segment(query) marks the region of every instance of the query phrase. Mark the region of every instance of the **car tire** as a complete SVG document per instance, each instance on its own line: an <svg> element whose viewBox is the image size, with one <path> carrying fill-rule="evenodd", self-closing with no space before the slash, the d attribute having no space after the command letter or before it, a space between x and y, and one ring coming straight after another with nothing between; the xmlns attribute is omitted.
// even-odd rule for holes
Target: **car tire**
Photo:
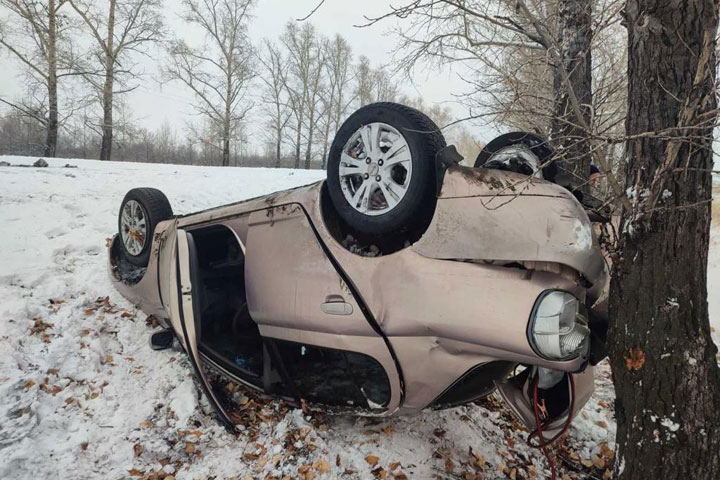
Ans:
<svg viewBox="0 0 720 480"><path fill-rule="evenodd" d="M329 153L327 171L327 186L332 203L341 219L357 233L374 238L398 234L411 237L426 228L430 221L436 204L435 159L437 153L446 145L444 137L435 123L427 116L415 109L395 103L383 102L364 106L351 115L342 125L335 136ZM365 143L370 143L369 150Z"/></svg>
<svg viewBox="0 0 720 480"><path fill-rule="evenodd" d="M118 216L118 228L120 244L123 252L130 263L139 267L144 267L148 265L152 243L152 236L158 223L173 217L172 208L166 196L159 190L152 188L136 188L129 191L123 199Z"/></svg>
<svg viewBox="0 0 720 480"><path fill-rule="evenodd" d="M494 155L507 148L517 146L526 147L533 155L537 157L539 165L547 164L542 169L543 178L550 181L554 181L559 169L554 161L550 161L554 155L554 151L547 140L537 135L526 132L512 132L498 136L490 142L482 149L477 158L474 165L475 168L480 168L490 161ZM525 172L515 172L518 173L527 173Z"/></svg>

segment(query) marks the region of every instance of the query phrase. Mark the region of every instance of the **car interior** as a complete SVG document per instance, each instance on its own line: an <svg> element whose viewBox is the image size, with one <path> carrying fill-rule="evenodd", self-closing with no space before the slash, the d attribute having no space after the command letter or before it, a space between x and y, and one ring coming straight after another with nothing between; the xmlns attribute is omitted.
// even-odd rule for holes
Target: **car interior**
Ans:
<svg viewBox="0 0 720 480"><path fill-rule="evenodd" d="M197 257L197 271L193 271L194 285L200 285L192 290L200 312L200 320L196 319L200 351L222 367L240 377L258 386L263 386L263 342L256 324L249 315L245 288L244 267L245 256L238 240L232 231L224 226L217 225L194 230L191 233Z"/></svg>

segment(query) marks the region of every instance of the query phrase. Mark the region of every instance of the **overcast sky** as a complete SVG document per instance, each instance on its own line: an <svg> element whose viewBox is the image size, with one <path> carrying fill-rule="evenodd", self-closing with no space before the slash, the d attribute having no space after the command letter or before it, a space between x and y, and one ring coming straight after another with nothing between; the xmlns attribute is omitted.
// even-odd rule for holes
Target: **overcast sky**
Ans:
<svg viewBox="0 0 720 480"><path fill-rule="evenodd" d="M376 16L386 12L389 7L387 0L365 0L361 1L327 0L308 21L314 23L320 33L329 36L337 32L344 36L352 46L355 56L366 55L374 65L392 64L392 52L397 40L389 32L394 23L390 21L364 28L358 28L354 26L365 23L364 16ZM153 58L140 59L145 74L138 89L128 94L126 98L138 123L153 130L166 121L180 133L183 129L186 121L192 118L188 101L191 94L178 83L158 84L157 67L166 60L159 49L153 51ZM257 44L262 38L278 39L287 21L306 16L317 4L318 0L259 0L254 9L249 31L252 38ZM454 101L453 95L463 91L463 84L457 75L449 70L435 71L431 74L418 70L412 82L404 77L397 78L404 85L404 93L414 96L420 95L429 103L446 103L460 117L464 112ZM5 54L0 54L0 95L13 97L22 93L19 65ZM165 0L166 21L172 33L187 32L187 28L179 18L182 8L180 0ZM475 132L481 139L490 140L481 132Z"/></svg>

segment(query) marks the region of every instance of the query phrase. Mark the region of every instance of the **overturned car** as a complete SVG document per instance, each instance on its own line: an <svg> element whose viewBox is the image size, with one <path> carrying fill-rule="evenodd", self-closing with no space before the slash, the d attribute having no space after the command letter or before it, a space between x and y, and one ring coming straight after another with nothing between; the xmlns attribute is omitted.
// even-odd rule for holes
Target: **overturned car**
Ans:
<svg viewBox="0 0 720 480"><path fill-rule="evenodd" d="M474 169L458 165L459 156L428 117L403 105L380 103L360 108L339 128L330 151L326 181L183 216L174 216L168 200L157 189L137 188L127 193L119 211L119 230L109 249L110 276L120 293L168 328L152 337L154 348L169 347L176 337L189 356L203 387L222 421L233 424L208 375L219 373L260 392L341 412L386 415L452 407L480 399L498 389L513 410L531 429L550 435L561 432L593 392L593 366L604 356L604 321L592 308L607 283L607 270L586 212L569 190L543 178L547 146L533 135L517 135L487 145Z"/></svg>

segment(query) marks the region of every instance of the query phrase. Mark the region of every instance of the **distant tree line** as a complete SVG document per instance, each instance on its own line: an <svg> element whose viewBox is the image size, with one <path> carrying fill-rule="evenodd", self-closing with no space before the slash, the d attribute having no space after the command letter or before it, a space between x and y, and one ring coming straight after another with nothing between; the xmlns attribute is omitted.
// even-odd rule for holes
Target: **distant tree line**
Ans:
<svg viewBox="0 0 720 480"><path fill-rule="evenodd" d="M347 40L338 34L326 38L310 22L288 22L279 38L253 43L246 33L255 0L183 0L183 18L189 29L201 32L205 40L195 45L186 32L168 32L160 0L111 0L99 3L88 0L0 0L0 53L17 61L26 90L13 99L0 93L0 105L4 105L0 119L0 154L76 157L109 160L190 164L323 168L335 132L348 115L361 106L378 101L397 101L422 108L442 126L453 121L448 108L422 106L422 100L404 97L392 72L383 66L374 66L366 56L355 56ZM180 132L165 124L152 131L139 126L128 106L127 93L153 81L181 84L188 92L188 102L196 115ZM160 78L141 76L138 59L159 50ZM479 143L461 126L448 131L471 157L477 154ZM260 135L251 145L248 135Z"/></svg>

